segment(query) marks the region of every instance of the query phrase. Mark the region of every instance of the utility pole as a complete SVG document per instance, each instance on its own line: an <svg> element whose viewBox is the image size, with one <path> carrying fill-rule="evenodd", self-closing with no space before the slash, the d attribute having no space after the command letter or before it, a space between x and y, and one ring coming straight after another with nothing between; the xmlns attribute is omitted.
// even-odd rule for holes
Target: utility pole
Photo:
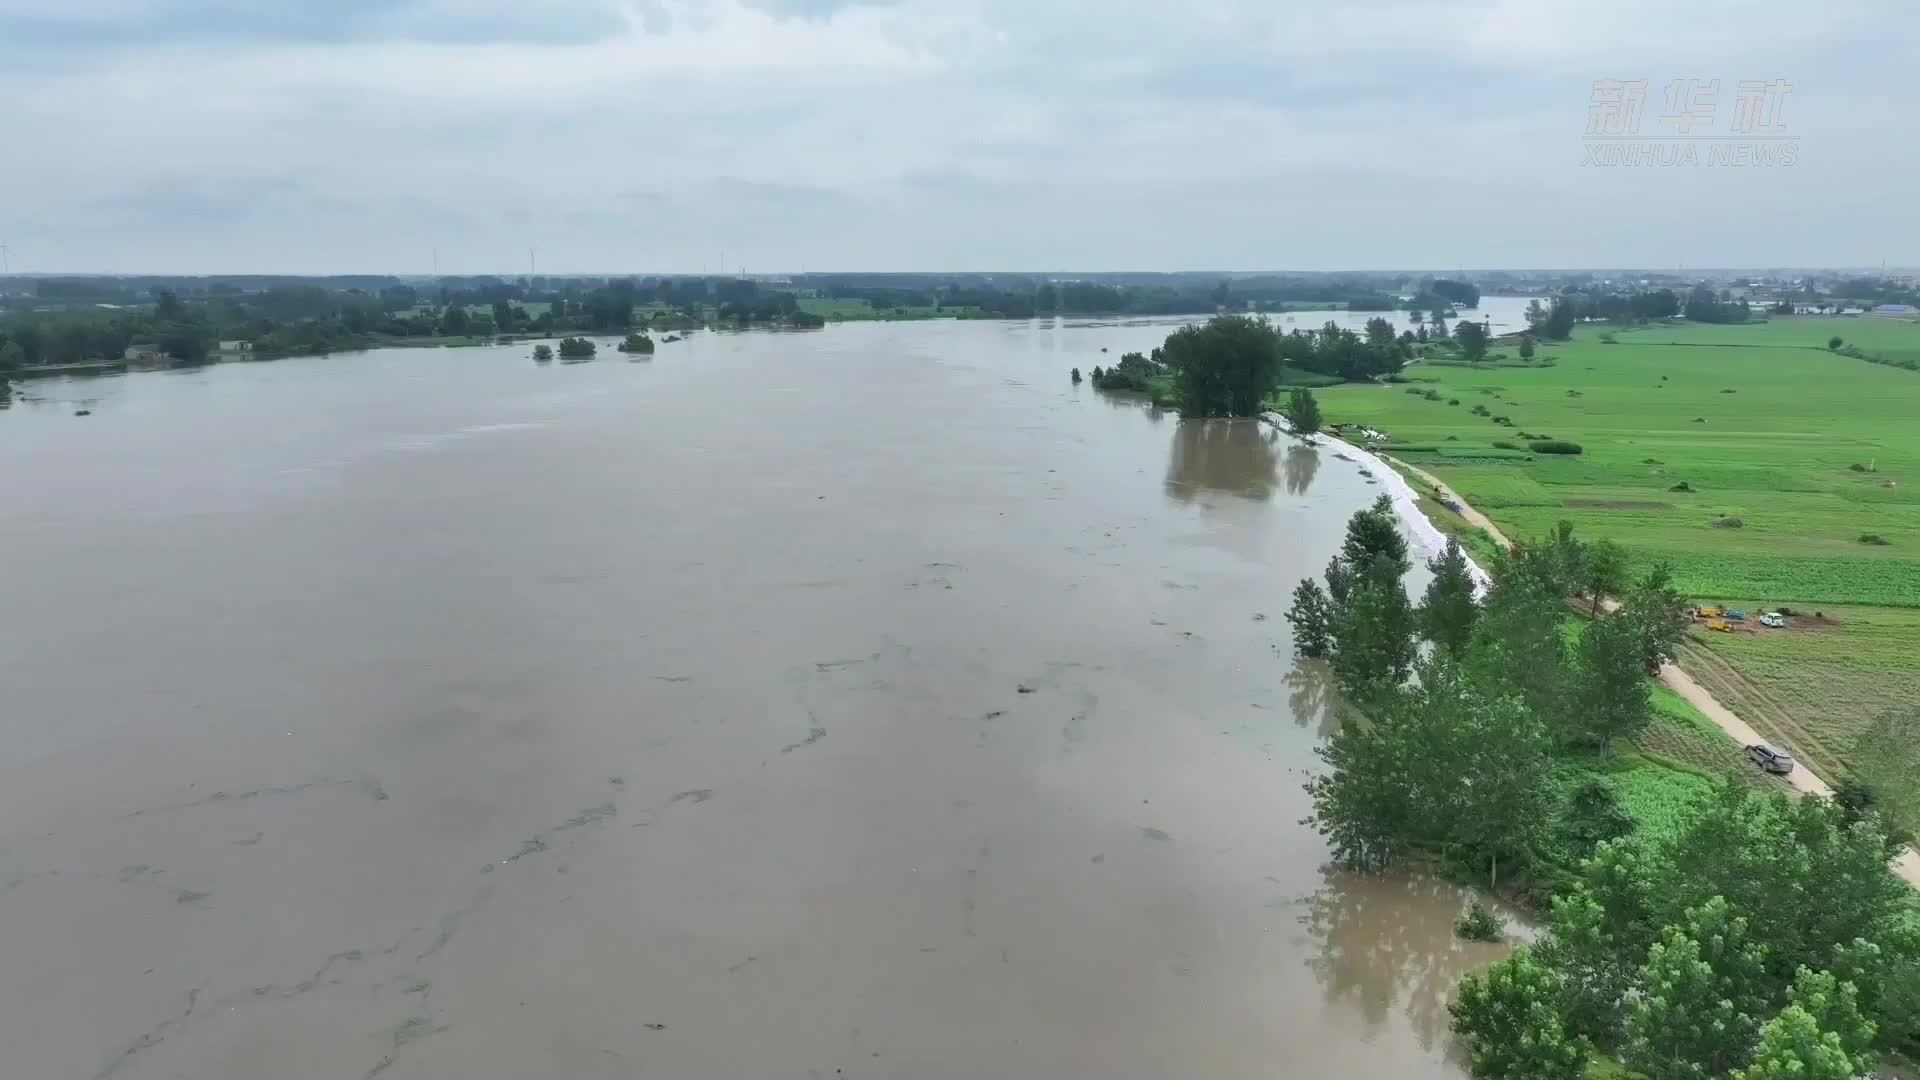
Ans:
<svg viewBox="0 0 1920 1080"><path fill-rule="evenodd" d="M531 287L532 280L537 274L537 256L536 249L529 248L529 266L530 270L529 279L529 287Z"/></svg>
<svg viewBox="0 0 1920 1080"><path fill-rule="evenodd" d="M10 250L6 242L0 240L0 275L6 275L10 276Z"/></svg>

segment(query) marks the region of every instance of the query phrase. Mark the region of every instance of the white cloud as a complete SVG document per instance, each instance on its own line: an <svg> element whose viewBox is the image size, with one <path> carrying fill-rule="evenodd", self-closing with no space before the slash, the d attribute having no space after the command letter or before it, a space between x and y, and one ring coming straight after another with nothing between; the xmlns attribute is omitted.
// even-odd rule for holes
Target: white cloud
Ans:
<svg viewBox="0 0 1920 1080"><path fill-rule="evenodd" d="M1352 266L1712 262L1742 250L1774 263L1876 259L1887 232L1920 223L1895 187L1914 165L1907 141L1879 132L1861 103L1900 99L1898 45L1873 20L1899 14L1888 4L1817 10L1783 0L1665 6L1646 0L1453 0L1316 5L1217 0L1128 8L1085 1L923 0L835 5L828 0L567 0L534 8L505 0L276 0L71 0L49 18L44 1L0 0L0 86L8 117L0 228L26 266L43 269L413 269L437 245L449 270L507 269L538 243L545 267L699 269L718 260L776 267ZM1742 177L1580 169L1579 135L1593 78L1791 78L1805 141L1801 166ZM1825 215L1823 227L1757 234L1723 211L1725 198L1763 200L1754 213L1817 216L1842 186L1854 206L1886 200L1877 217ZM90 48L47 48L62 33L99 36Z"/></svg>

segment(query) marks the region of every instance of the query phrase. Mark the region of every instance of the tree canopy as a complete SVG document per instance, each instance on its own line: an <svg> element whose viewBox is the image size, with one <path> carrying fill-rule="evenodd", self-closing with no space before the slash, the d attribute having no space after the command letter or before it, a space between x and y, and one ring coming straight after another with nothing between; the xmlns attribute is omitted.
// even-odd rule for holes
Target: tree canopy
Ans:
<svg viewBox="0 0 1920 1080"><path fill-rule="evenodd" d="M1280 335L1268 322L1245 316L1217 316L1203 325L1183 327L1167 337L1162 355L1177 384L1184 416L1221 417L1258 415L1278 381L1281 368Z"/></svg>

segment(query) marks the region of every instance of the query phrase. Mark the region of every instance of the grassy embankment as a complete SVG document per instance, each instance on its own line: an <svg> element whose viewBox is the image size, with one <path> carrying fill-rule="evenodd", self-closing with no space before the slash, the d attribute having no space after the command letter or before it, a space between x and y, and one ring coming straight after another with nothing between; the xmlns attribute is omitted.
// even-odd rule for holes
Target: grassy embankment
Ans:
<svg viewBox="0 0 1920 1080"><path fill-rule="evenodd" d="M1358 421L1393 433L1391 452L1436 473L1513 536L1543 535L1559 520L1573 520L1583 537L1618 540L1641 565L1662 559L1674 565L1680 589L1695 597L1753 611L1785 606L1799 613L1788 630L1694 636L1682 665L1763 733L1790 747L1831 782L1843 774L1853 739L1872 715L1889 704L1920 699L1920 441L1912 437L1920 406L1920 374L1828 352L1834 335L1874 356L1920 357L1920 324L1855 317L1799 317L1735 326L1682 324L1613 331L1618 343L1602 342L1602 328L1583 327L1572 343L1544 346L1536 363L1482 367L1421 364L1408 369L1412 385L1330 387L1319 394L1329 422ZM1582 444L1579 457L1496 449L1496 439L1526 446L1522 433ZM1681 747L1685 732L1658 725L1653 741ZM1688 761L1723 756L1692 737ZM1461 528L1453 514L1429 505L1441 528ZM1437 391L1436 401L1406 389Z"/></svg>

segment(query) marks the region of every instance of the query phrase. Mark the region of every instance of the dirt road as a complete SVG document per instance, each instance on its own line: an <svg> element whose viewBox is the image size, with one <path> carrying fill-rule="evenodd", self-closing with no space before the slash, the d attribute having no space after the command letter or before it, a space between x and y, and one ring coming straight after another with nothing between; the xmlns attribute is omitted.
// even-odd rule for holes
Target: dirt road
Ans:
<svg viewBox="0 0 1920 1080"><path fill-rule="evenodd" d="M1462 519L1486 532L1503 548L1512 548L1512 543L1491 520L1464 500L1460 496L1431 473L1392 457L1381 455L1384 459L1418 477L1434 488L1443 498L1452 500L1459 508L1458 512Z"/></svg>
<svg viewBox="0 0 1920 1080"><path fill-rule="evenodd" d="M1768 741L1737 715L1721 703L1689 674L1673 664L1665 664L1658 675L1660 682L1681 696L1743 747ZM1492 522L1431 473L1394 458L1386 458L1395 465L1420 478L1459 506L1459 514L1463 519L1488 533L1505 549L1513 545ZM1801 762L1785 779L1800 793L1829 797L1833 794L1831 787ZM1893 865L1894 872L1920 890L1920 854L1909 847ZM1609 600L1609 610L1618 605Z"/></svg>

